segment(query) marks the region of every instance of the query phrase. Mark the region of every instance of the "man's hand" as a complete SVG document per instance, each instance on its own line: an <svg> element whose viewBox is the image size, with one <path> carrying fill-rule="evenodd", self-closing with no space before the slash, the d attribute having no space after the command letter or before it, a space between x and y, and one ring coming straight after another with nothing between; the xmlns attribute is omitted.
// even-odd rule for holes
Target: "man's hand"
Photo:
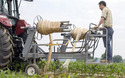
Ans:
<svg viewBox="0 0 125 78"><path fill-rule="evenodd" d="M103 23L104 19L104 17L101 17L101 18L98 25L93 28L96 29Z"/></svg>
<svg viewBox="0 0 125 78"><path fill-rule="evenodd" d="M96 29L100 26L95 26L94 29Z"/></svg>

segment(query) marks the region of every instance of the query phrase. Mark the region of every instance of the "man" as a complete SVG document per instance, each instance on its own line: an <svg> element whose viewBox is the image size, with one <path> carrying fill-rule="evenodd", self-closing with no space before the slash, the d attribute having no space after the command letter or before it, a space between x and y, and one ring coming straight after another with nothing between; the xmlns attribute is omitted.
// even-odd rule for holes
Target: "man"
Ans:
<svg viewBox="0 0 125 78"><path fill-rule="evenodd" d="M112 24L112 14L109 8L107 7L106 6L106 2L104 1L100 1L99 3L99 7L102 11L102 14L99 22L97 26L93 27L96 29L102 24L102 26L106 28L108 30L108 34L107 47L108 47L107 50L107 62L111 63L110 62L112 61L112 57L111 44L110 44L112 37L113 33ZM105 47L106 49L106 37L103 37L104 48ZM105 63L106 61L106 52L105 50L104 60L101 60L101 62ZM103 30L103 34L106 34L106 30Z"/></svg>

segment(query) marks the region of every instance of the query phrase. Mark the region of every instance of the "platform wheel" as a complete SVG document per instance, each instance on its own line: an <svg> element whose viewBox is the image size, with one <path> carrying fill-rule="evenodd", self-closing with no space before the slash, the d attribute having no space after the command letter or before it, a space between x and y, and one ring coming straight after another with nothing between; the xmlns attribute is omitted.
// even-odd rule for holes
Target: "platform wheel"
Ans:
<svg viewBox="0 0 125 78"><path fill-rule="evenodd" d="M33 76L35 74L41 74L41 72L39 68L36 64L30 64L26 67L25 71L29 76Z"/></svg>

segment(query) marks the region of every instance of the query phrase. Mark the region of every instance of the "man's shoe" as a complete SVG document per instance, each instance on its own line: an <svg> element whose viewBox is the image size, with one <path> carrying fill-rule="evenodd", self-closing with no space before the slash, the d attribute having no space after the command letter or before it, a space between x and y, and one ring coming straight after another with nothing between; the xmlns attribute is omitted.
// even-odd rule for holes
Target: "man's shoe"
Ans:
<svg viewBox="0 0 125 78"><path fill-rule="evenodd" d="M103 63L106 63L106 60L102 60L99 62Z"/></svg>
<svg viewBox="0 0 125 78"><path fill-rule="evenodd" d="M106 63L106 60L102 60L99 62L103 63ZM112 61L111 60L107 60L107 63L112 63Z"/></svg>

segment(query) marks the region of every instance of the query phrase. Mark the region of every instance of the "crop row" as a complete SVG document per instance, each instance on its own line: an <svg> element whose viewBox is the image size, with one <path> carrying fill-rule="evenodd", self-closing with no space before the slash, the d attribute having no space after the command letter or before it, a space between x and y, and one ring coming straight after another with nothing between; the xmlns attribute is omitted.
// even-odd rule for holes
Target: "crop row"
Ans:
<svg viewBox="0 0 125 78"><path fill-rule="evenodd" d="M69 70L65 73L66 75L66 78L67 78L67 76L71 76L69 77L71 78L72 75L73 77L74 78L78 78L76 77L80 78L77 76L84 77L92 77L96 78L99 77L103 77L101 78L105 77L108 78L106 77L113 78L124 78L125 74L125 63L115 63L107 65L88 64L84 64L84 62L74 61L76 62L70 62L68 69ZM60 62L56 61L55 63L55 61L51 61L50 64L48 71L49 72L53 72L53 74L58 75L56 74L60 75L64 74L62 73L63 67L60 66L65 62ZM22 64L16 63L18 64L14 64L10 66L10 68L16 71L22 70L20 71L24 72L26 65L25 63L20 63ZM38 65L42 71L43 71L45 64L46 66L46 61L44 60L41 61L40 62L39 60ZM58 69L59 71L56 70Z"/></svg>

